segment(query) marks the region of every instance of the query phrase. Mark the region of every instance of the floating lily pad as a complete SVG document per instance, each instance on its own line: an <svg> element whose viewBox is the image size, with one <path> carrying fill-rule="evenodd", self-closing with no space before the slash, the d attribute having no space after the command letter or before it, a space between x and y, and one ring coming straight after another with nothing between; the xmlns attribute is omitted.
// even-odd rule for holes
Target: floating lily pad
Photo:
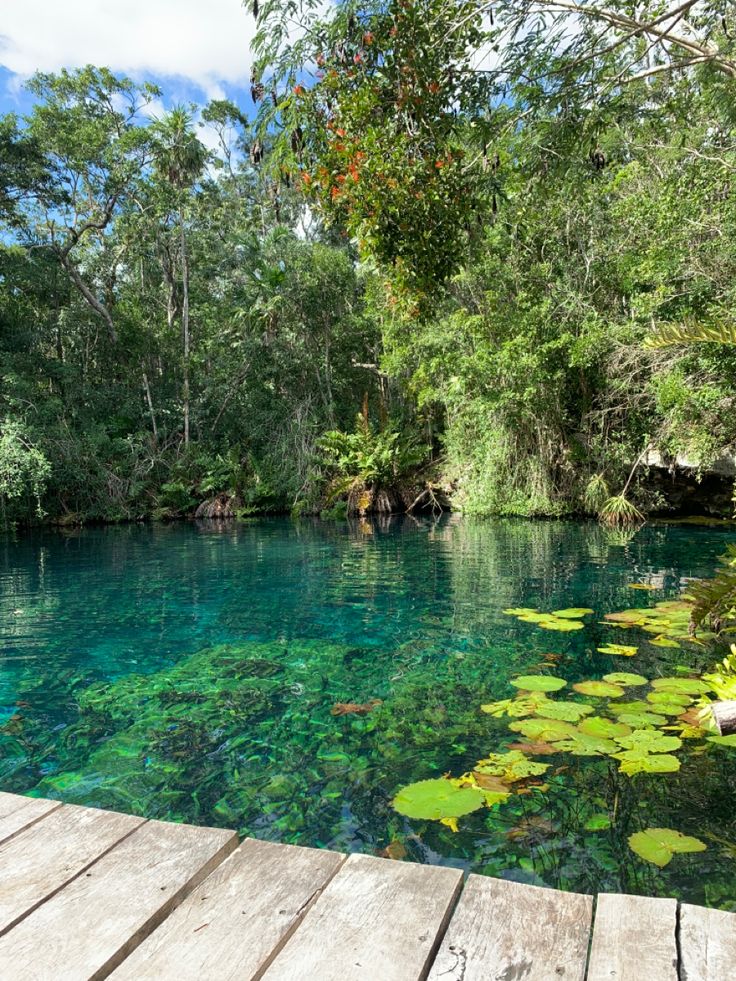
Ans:
<svg viewBox="0 0 736 981"><path fill-rule="evenodd" d="M593 707L584 703L567 701L556 701L548 699L537 708L536 714L544 718L555 719L571 722L576 722L593 712Z"/></svg>
<svg viewBox="0 0 736 981"><path fill-rule="evenodd" d="M583 756L606 755L614 753L617 747L615 743L608 739L588 734L578 730L571 738L557 743L560 750L576 756Z"/></svg>
<svg viewBox="0 0 736 981"><path fill-rule="evenodd" d="M696 838L684 835L675 830L663 828L650 828L632 835L628 839L629 846L639 857L662 868L670 862L674 854L681 853L694 853L704 851L707 847L703 842Z"/></svg>
<svg viewBox="0 0 736 981"><path fill-rule="evenodd" d="M394 808L400 813L412 819L439 820L445 818L459 817L479 809L484 804L483 795L477 790L465 787L461 788L445 778L438 778L420 781L406 786L399 791L393 801Z"/></svg>
<svg viewBox="0 0 736 981"><path fill-rule="evenodd" d="M689 695L667 690L656 690L647 694L646 699L652 703L669 703L682 706L685 707L692 704L693 698Z"/></svg>
<svg viewBox="0 0 736 981"><path fill-rule="evenodd" d="M636 728L657 727L665 724L667 720L665 716L649 712L640 711L642 712L625 712L618 714L618 719L623 723Z"/></svg>
<svg viewBox="0 0 736 981"><path fill-rule="evenodd" d="M617 702L613 703L608 706L608 710L614 714L618 714L622 712L639 712L637 711L649 712L653 711L653 706L648 702L644 700L634 700L636 701Z"/></svg>
<svg viewBox="0 0 736 981"><path fill-rule="evenodd" d="M616 656L633 656L638 652L638 647L630 645L624 645L612 643L608 643L596 649L599 653Z"/></svg>
<svg viewBox="0 0 736 981"><path fill-rule="evenodd" d="M564 680L553 676L539 675L530 675L528 676L521 676L512 680L510 684L525 691L540 692L545 692L556 691L566 686L567 682Z"/></svg>
<svg viewBox="0 0 736 981"><path fill-rule="evenodd" d="M510 783L546 772L549 768L550 764L533 761L519 751L512 751L502 754L491 754L485 759L476 764L475 772L501 777L505 782Z"/></svg>
<svg viewBox="0 0 736 981"><path fill-rule="evenodd" d="M521 616L523 615L537 613L538 611L533 608L508 608L501 611L505 614L515 616Z"/></svg>
<svg viewBox="0 0 736 981"><path fill-rule="evenodd" d="M627 584L628 588L637 590L648 591L656 591L659 587L652 584L646 583L640 583L631 583Z"/></svg>
<svg viewBox="0 0 736 981"><path fill-rule="evenodd" d="M641 729L620 737L615 737L617 743L625 749L651 753L668 753L681 747L681 740L675 736L667 736L653 729Z"/></svg>
<svg viewBox="0 0 736 981"><path fill-rule="evenodd" d="M630 687L646 685L649 681L645 677L638 674L626 672L612 672L603 676L603 680L614 684L626 687Z"/></svg>
<svg viewBox="0 0 736 981"><path fill-rule="evenodd" d="M705 682L699 679L683 678L659 678L652 681L652 687L659 691L671 692L679 694L685 694L689 695L704 694L711 690L709 685Z"/></svg>
<svg viewBox="0 0 736 981"><path fill-rule="evenodd" d="M560 618L549 617L538 622L538 626L543 629L564 632L569 632L579 630L584 628L584 623L576 620L571 620Z"/></svg>
<svg viewBox="0 0 736 981"><path fill-rule="evenodd" d="M577 729L569 723L561 720L551 720L535 718L512 723L508 726L512 731L519 732L529 739L552 743L562 739L570 738L577 733Z"/></svg>
<svg viewBox="0 0 736 981"><path fill-rule="evenodd" d="M567 619L579 619L579 618L594 612L591 608L568 608L561 610L553 611L552 617Z"/></svg>
<svg viewBox="0 0 736 981"><path fill-rule="evenodd" d="M631 728L624 722L615 722L605 718L597 716L585 719L579 726L579 730L587 735L608 739L626 736L631 734Z"/></svg>
<svg viewBox="0 0 736 981"><path fill-rule="evenodd" d="M725 736L721 735L708 736L708 741L722 746L736 747L736 734L730 734Z"/></svg>
<svg viewBox="0 0 736 981"><path fill-rule="evenodd" d="M617 698L623 696L624 690L620 686L603 681L591 680L577 683L572 686L578 692L585 695L599 697Z"/></svg>
<svg viewBox="0 0 736 981"><path fill-rule="evenodd" d="M669 648L680 649L680 644L676 641L668 637L661 635L649 641L651 645L664 648Z"/></svg>
<svg viewBox="0 0 736 981"><path fill-rule="evenodd" d="M648 754L631 751L614 755L620 762L619 770L629 776L633 776L639 773L652 773L656 774L676 772L680 769L680 762L677 757L666 754Z"/></svg>

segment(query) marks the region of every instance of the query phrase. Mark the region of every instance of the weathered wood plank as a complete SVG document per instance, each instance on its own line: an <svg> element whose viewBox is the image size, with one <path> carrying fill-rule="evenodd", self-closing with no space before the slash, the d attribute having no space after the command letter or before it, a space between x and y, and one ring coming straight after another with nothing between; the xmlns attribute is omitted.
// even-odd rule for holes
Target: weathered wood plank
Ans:
<svg viewBox="0 0 736 981"><path fill-rule="evenodd" d="M736 914L687 904L680 904L680 976L683 981L722 981L736 976Z"/></svg>
<svg viewBox="0 0 736 981"><path fill-rule="evenodd" d="M70 805L64 805L0 846L0 936L6 931L82 872L94 861L143 823L143 818Z"/></svg>
<svg viewBox="0 0 736 981"><path fill-rule="evenodd" d="M677 901L673 899L662 899L620 894L600 894L597 900L587 981L678 981L678 959L676 939L677 917Z"/></svg>
<svg viewBox="0 0 736 981"><path fill-rule="evenodd" d="M592 896L564 892L476 875L470 875L429 975L429 981L485 981L511 978L526 981L548 981L558 977L570 981L584 981L593 904Z"/></svg>
<svg viewBox="0 0 736 981"><path fill-rule="evenodd" d="M30 798L7 793L0 793L0 843L7 841L26 828L32 825L61 806L61 802L35 798Z"/></svg>
<svg viewBox="0 0 736 981"><path fill-rule="evenodd" d="M50 979L61 981L95 980L106 976L238 845L236 832L151 821L141 826L74 880L37 908L0 939L0 977L23 981Z"/></svg>
<svg viewBox="0 0 736 981"><path fill-rule="evenodd" d="M440 941L456 897L461 887L462 875L459 870L400 862L353 854L327 886L294 934L263 975L269 981L304 981L309 978L324 981L377 981L416 981L425 977L429 964Z"/></svg>
<svg viewBox="0 0 736 981"><path fill-rule="evenodd" d="M344 861L345 856L331 851L276 844L248 839L204 882L174 912L113 974L114 981L201 981L236 978L242 981L258 976L297 927L311 904Z"/></svg>

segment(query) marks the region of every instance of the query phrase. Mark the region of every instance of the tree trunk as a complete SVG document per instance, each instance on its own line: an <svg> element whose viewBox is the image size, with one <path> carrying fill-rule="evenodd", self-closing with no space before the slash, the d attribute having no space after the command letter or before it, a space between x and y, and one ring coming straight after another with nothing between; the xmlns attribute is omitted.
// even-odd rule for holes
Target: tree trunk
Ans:
<svg viewBox="0 0 736 981"><path fill-rule="evenodd" d="M106 306L97 298L83 280L73 263L61 252L59 256L62 264L75 286L87 302L102 318L105 322L107 326L110 339L113 343L117 343L118 339L117 333L110 313Z"/></svg>
<svg viewBox="0 0 736 981"><path fill-rule="evenodd" d="M183 215L180 214L181 255L182 261L182 303L181 318L183 342L183 411L184 433L184 445L188 448L190 441L190 336L189 311L189 271Z"/></svg>
<svg viewBox="0 0 736 981"><path fill-rule="evenodd" d="M148 407L151 420L154 441L154 445L158 448L158 434L157 425L149 382L144 366L142 364L142 375L147 402Z"/></svg>
<svg viewBox="0 0 736 981"><path fill-rule="evenodd" d="M720 734L724 736L736 733L736 701L730 700L728 701L722 701L713 703L711 707L713 718Z"/></svg>

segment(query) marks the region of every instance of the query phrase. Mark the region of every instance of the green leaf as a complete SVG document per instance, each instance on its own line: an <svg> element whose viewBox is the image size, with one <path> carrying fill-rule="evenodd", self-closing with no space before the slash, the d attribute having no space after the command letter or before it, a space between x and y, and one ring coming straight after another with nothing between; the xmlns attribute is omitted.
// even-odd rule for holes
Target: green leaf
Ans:
<svg viewBox="0 0 736 981"><path fill-rule="evenodd" d="M543 718L556 719L571 722L577 722L585 716L593 712L593 707L584 703L567 701L555 701L547 698L545 702L540 704L535 713Z"/></svg>
<svg viewBox="0 0 736 981"><path fill-rule="evenodd" d="M658 691L667 692L683 695L690 695L705 694L711 690L710 685L699 679L666 677L668 678L659 678L652 681L652 687Z"/></svg>
<svg viewBox="0 0 736 981"><path fill-rule="evenodd" d="M561 610L553 611L552 616L557 618L570 619L578 619L583 616L594 613L594 611L589 608L569 608Z"/></svg>
<svg viewBox="0 0 736 981"><path fill-rule="evenodd" d="M519 732L530 739L542 742L555 742L559 740L573 737L579 731L571 724L561 720L529 719L518 722L511 723L509 727L512 731Z"/></svg>
<svg viewBox="0 0 736 981"><path fill-rule="evenodd" d="M459 817L472 812L483 806L484 801L482 793L472 788L460 788L445 778L437 778L420 781L406 786L399 791L393 801L394 808L400 813L412 819L439 820L444 818Z"/></svg>
<svg viewBox="0 0 736 981"><path fill-rule="evenodd" d="M704 851L707 847L703 842L696 838L684 835L677 831L671 829L657 828L650 828L632 835L628 839L629 847L643 859L656 865L661 868L665 867L676 853L692 853Z"/></svg>
<svg viewBox="0 0 736 981"><path fill-rule="evenodd" d="M625 749L649 753L668 753L681 747L682 743L678 737L665 735L654 729L636 729L628 735L614 737L616 742Z"/></svg>
<svg viewBox="0 0 736 981"><path fill-rule="evenodd" d="M639 674L624 672L613 672L603 676L603 680L615 684L627 687L632 686L641 686L647 684L647 679Z"/></svg>
<svg viewBox="0 0 736 981"><path fill-rule="evenodd" d="M518 750L513 750L503 754L491 754L485 759L478 762L474 768L478 772L501 777L506 781L512 782L535 775L539 775L547 771L551 765L531 760Z"/></svg>
<svg viewBox="0 0 736 981"><path fill-rule="evenodd" d="M680 649L681 645L674 640L663 635L661 635L649 641L651 645L664 648L671 648Z"/></svg>
<svg viewBox="0 0 736 981"><path fill-rule="evenodd" d="M632 776L642 772L658 774L676 772L680 769L680 762L677 757L670 755L653 755L632 751L614 755L621 763L618 770L628 775Z"/></svg>
<svg viewBox="0 0 736 981"><path fill-rule="evenodd" d="M621 722L636 728L644 728L650 726L657 727L667 723L666 717L658 714L643 711L641 712L624 712L619 714L618 717Z"/></svg>
<svg viewBox="0 0 736 981"><path fill-rule="evenodd" d="M582 694L591 696L600 697L617 698L623 696L624 692L623 688L605 681L590 680L577 683L572 686L576 691Z"/></svg>
<svg viewBox="0 0 736 981"><path fill-rule="evenodd" d="M584 623L574 620L569 620L562 618L548 617L538 622L538 626L543 629L562 632L569 632L579 630L584 628Z"/></svg>
<svg viewBox="0 0 736 981"><path fill-rule="evenodd" d="M720 735L711 736L707 737L707 741L723 746L736 747L736 734Z"/></svg>
<svg viewBox="0 0 736 981"><path fill-rule="evenodd" d="M634 646L624 645L612 643L607 643L602 646L597 648L598 653L617 656L633 656L638 652L638 647Z"/></svg>
<svg viewBox="0 0 736 981"><path fill-rule="evenodd" d="M608 739L626 736L631 734L631 728L623 722L614 722L608 719L594 715L593 717L586 719L579 725L579 730L587 735Z"/></svg>
<svg viewBox="0 0 736 981"><path fill-rule="evenodd" d="M513 686L527 691L540 692L545 692L556 691L566 686L567 682L554 676L532 675L530 676L521 676L509 682Z"/></svg>
<svg viewBox="0 0 736 981"><path fill-rule="evenodd" d="M610 740L593 735L589 735L579 730L570 739L557 742L557 746L561 751L568 752L576 756L587 756L612 754L616 749L616 744Z"/></svg>

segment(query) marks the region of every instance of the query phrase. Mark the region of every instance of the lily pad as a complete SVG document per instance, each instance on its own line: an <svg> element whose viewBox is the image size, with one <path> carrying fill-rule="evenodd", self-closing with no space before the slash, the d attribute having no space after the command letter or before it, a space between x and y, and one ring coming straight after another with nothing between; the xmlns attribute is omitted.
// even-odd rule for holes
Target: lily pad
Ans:
<svg viewBox="0 0 736 981"><path fill-rule="evenodd" d="M476 764L475 772L500 777L506 782L510 783L546 772L551 764L533 761L519 751L511 751L503 754L491 754L485 759Z"/></svg>
<svg viewBox="0 0 736 981"><path fill-rule="evenodd" d="M553 611L552 617L567 619L579 619L579 618L594 612L591 608L568 608L561 610Z"/></svg>
<svg viewBox="0 0 736 981"><path fill-rule="evenodd" d="M638 647L630 645L624 645L612 643L607 643L602 646L597 648L598 652L603 654L617 656L633 656L638 652Z"/></svg>
<svg viewBox="0 0 736 981"><path fill-rule="evenodd" d="M667 736L653 729L635 730L626 736L615 737L616 742L625 749L649 753L668 753L681 747L681 740L675 736Z"/></svg>
<svg viewBox="0 0 736 981"><path fill-rule="evenodd" d="M570 620L562 618L549 617L538 622L538 626L544 629L562 632L569 632L583 629L585 625L581 622L576 620Z"/></svg>
<svg viewBox="0 0 736 981"><path fill-rule="evenodd" d="M399 791L393 801L394 808L400 813L412 819L439 820L445 818L459 817L479 809L484 803L483 796L479 791L471 788L461 788L445 778L438 778L420 781L406 786Z"/></svg>
<svg viewBox="0 0 736 981"><path fill-rule="evenodd" d="M567 682L564 680L553 676L537 675L531 675L527 676L521 676L512 680L510 684L525 691L542 692L556 691L566 686Z"/></svg>
<svg viewBox="0 0 736 981"><path fill-rule="evenodd" d="M681 645L676 641L668 637L661 635L649 641L651 645L664 648L669 648L680 649Z"/></svg>
<svg viewBox="0 0 736 981"><path fill-rule="evenodd" d="M736 747L736 734L730 734L725 736L721 735L708 736L708 741L722 746Z"/></svg>
<svg viewBox="0 0 736 981"><path fill-rule="evenodd" d="M683 678L671 678L659 678L652 681L652 687L658 691L669 692L688 695L705 694L711 690L709 685L705 682L699 679Z"/></svg>
<svg viewBox="0 0 736 981"><path fill-rule="evenodd" d="M508 608L501 611L505 614L515 616L521 616L523 615L537 613L538 611L533 608Z"/></svg>
<svg viewBox="0 0 736 981"><path fill-rule="evenodd" d="M544 718L561 720L569 722L578 722L580 719L593 712L593 707L584 703L567 701L558 701L547 699L537 709L536 714Z"/></svg>
<svg viewBox="0 0 736 981"><path fill-rule="evenodd" d="M623 696L624 689L609 682L592 680L577 683L572 686L578 692L585 695L599 697L617 698Z"/></svg>
<svg viewBox="0 0 736 981"><path fill-rule="evenodd" d="M677 757L667 754L649 754L632 751L614 755L620 762L619 770L627 775L632 776L642 772L658 774L676 772L680 769L680 761Z"/></svg>
<svg viewBox="0 0 736 981"><path fill-rule="evenodd" d="M613 672L603 676L603 680L613 684L625 686L625 687L646 685L649 681L645 677L638 674L626 672Z"/></svg>
<svg viewBox="0 0 736 981"><path fill-rule="evenodd" d="M628 839L629 846L639 857L662 868L670 862L674 854L683 853L694 853L704 851L707 847L703 842L696 838L684 835L675 830L663 828L650 828L632 835Z"/></svg>
<svg viewBox="0 0 736 981"><path fill-rule="evenodd" d="M593 716L580 723L579 730L587 735L607 739L626 736L632 733L631 727L623 722L615 722L599 716Z"/></svg>
<svg viewBox="0 0 736 981"><path fill-rule="evenodd" d="M559 720L551 720L535 718L512 723L508 726L512 731L519 732L529 739L552 743L564 739L573 737L578 731L574 726L567 722Z"/></svg>
<svg viewBox="0 0 736 981"><path fill-rule="evenodd" d="M627 584L628 588L637 590L648 591L656 591L659 587L652 584L646 583L638 583L631 583Z"/></svg>
<svg viewBox="0 0 736 981"><path fill-rule="evenodd" d="M618 719L623 723L636 728L657 727L665 724L667 720L665 716L649 712L639 711L641 712L625 712L618 714Z"/></svg>
<svg viewBox="0 0 736 981"><path fill-rule="evenodd" d="M610 740L594 735L590 735L578 730L571 738L557 743L560 750L576 756L591 756L612 754L616 749L616 744Z"/></svg>

